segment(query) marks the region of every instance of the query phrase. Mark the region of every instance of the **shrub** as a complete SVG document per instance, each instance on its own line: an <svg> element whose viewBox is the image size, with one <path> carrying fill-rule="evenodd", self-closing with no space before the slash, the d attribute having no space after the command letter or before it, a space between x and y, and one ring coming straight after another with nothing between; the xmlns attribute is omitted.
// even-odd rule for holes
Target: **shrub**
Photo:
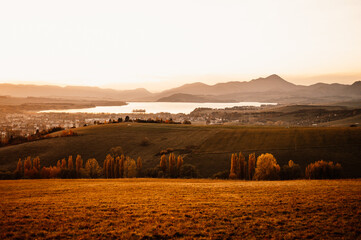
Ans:
<svg viewBox="0 0 361 240"><path fill-rule="evenodd" d="M227 170L219 172L218 172L214 174L213 174L212 178L217 179L228 179L228 178L230 174L231 173Z"/></svg>
<svg viewBox="0 0 361 240"><path fill-rule="evenodd" d="M234 180L238 178L236 174L233 172L232 171L229 175L229 179L230 179Z"/></svg>
<svg viewBox="0 0 361 240"><path fill-rule="evenodd" d="M334 179L341 178L342 172L342 168L340 164L339 163L335 164L332 162L327 162L322 160L314 163L309 164L306 168L305 174L306 178L313 179Z"/></svg>
<svg viewBox="0 0 361 240"><path fill-rule="evenodd" d="M61 169L59 173L59 177L65 179L69 179L76 178L77 176L76 172L73 168L73 170L65 169Z"/></svg>
<svg viewBox="0 0 361 240"><path fill-rule="evenodd" d="M149 138L145 137L141 140L140 146L141 145L142 146L146 146L150 145L150 141Z"/></svg>
<svg viewBox="0 0 361 240"><path fill-rule="evenodd" d="M195 166L190 164L183 164L180 170L180 177L183 178L195 178L199 177L199 172Z"/></svg>
<svg viewBox="0 0 361 240"><path fill-rule="evenodd" d="M15 177L14 173L13 173L9 171L4 172L0 171L0 180L6 180L15 179Z"/></svg>
<svg viewBox="0 0 361 240"><path fill-rule="evenodd" d="M275 180L279 179L280 167L272 154L267 153L261 155L257 158L257 162L254 176L255 180Z"/></svg>
<svg viewBox="0 0 361 240"><path fill-rule="evenodd" d="M87 175L91 178L97 178L101 177L102 173L102 170L97 161L95 158L90 158L92 159L88 159L85 165L85 171Z"/></svg>
<svg viewBox="0 0 361 240"><path fill-rule="evenodd" d="M118 155L119 157L124 154L124 152L121 146L115 146L117 147L113 147L109 150L109 154L114 158L116 158Z"/></svg>
<svg viewBox="0 0 361 240"><path fill-rule="evenodd" d="M284 165L281 169L280 176L282 180L298 179L301 178L302 173L301 169L299 165L294 163L291 159L288 163L288 165Z"/></svg>

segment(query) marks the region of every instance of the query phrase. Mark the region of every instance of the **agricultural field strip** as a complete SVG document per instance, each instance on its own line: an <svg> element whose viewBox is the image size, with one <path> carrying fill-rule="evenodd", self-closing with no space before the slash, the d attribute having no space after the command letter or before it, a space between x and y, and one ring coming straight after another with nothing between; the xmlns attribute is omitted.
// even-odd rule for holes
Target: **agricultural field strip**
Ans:
<svg viewBox="0 0 361 240"><path fill-rule="evenodd" d="M34 180L0 181L1 206L0 219L1 230L0 235L1 239L24 238L117 238L128 239L151 238L178 238L182 239L199 238L212 238L259 239L308 238L357 239L360 235L361 224L359 220L361 216L361 180L319 181L271 181L257 182L206 180L142 179L132 179L110 180L100 179L98 180Z"/></svg>

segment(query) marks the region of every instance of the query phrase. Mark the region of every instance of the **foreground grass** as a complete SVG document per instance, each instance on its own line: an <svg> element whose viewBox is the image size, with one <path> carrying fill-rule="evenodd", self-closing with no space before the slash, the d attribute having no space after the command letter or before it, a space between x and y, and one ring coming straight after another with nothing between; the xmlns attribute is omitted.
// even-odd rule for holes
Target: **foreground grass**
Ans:
<svg viewBox="0 0 361 240"><path fill-rule="evenodd" d="M55 238L59 239L70 238L120 238L124 239L175 238L204 238L217 239L232 238L236 239L251 238L282 238L286 239L301 238L314 238L318 239L333 238L355 239L361 237L361 180L319 181L248 182L240 181L133 179L122 179L120 180L35 180L1 181L0 186L1 211L0 216L0 238Z"/></svg>

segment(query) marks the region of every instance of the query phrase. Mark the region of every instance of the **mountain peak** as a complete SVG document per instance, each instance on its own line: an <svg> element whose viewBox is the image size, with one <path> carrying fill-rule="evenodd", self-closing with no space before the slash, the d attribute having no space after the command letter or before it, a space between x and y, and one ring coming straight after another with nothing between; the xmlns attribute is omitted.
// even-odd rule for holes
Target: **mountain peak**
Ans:
<svg viewBox="0 0 361 240"><path fill-rule="evenodd" d="M350 86L361 86L361 81L356 81Z"/></svg>
<svg viewBox="0 0 361 240"><path fill-rule="evenodd" d="M268 77L265 78L277 78L282 79L279 75L275 74L271 74L273 75L269 75Z"/></svg>
<svg viewBox="0 0 361 240"><path fill-rule="evenodd" d="M277 74L273 74L271 75L267 76L269 77L263 78L265 79L274 81L278 80L276 81L281 81L288 82L282 78L278 75Z"/></svg>

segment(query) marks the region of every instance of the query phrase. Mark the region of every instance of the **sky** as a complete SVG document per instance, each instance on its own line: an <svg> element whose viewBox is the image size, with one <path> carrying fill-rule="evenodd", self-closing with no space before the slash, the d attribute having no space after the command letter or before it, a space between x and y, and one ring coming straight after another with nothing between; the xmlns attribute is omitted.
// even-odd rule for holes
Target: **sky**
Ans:
<svg viewBox="0 0 361 240"><path fill-rule="evenodd" d="M318 82L349 84L361 79L361 0L221 0L217 1L209 0L156 1L143 0L122 1L64 0L60 1L40 0L0 0L0 83L25 83L65 85L80 85L124 89L143 87L154 92L192 82L202 82L210 84L229 81L245 81L274 74L278 74L286 80L297 84L308 85Z"/></svg>

